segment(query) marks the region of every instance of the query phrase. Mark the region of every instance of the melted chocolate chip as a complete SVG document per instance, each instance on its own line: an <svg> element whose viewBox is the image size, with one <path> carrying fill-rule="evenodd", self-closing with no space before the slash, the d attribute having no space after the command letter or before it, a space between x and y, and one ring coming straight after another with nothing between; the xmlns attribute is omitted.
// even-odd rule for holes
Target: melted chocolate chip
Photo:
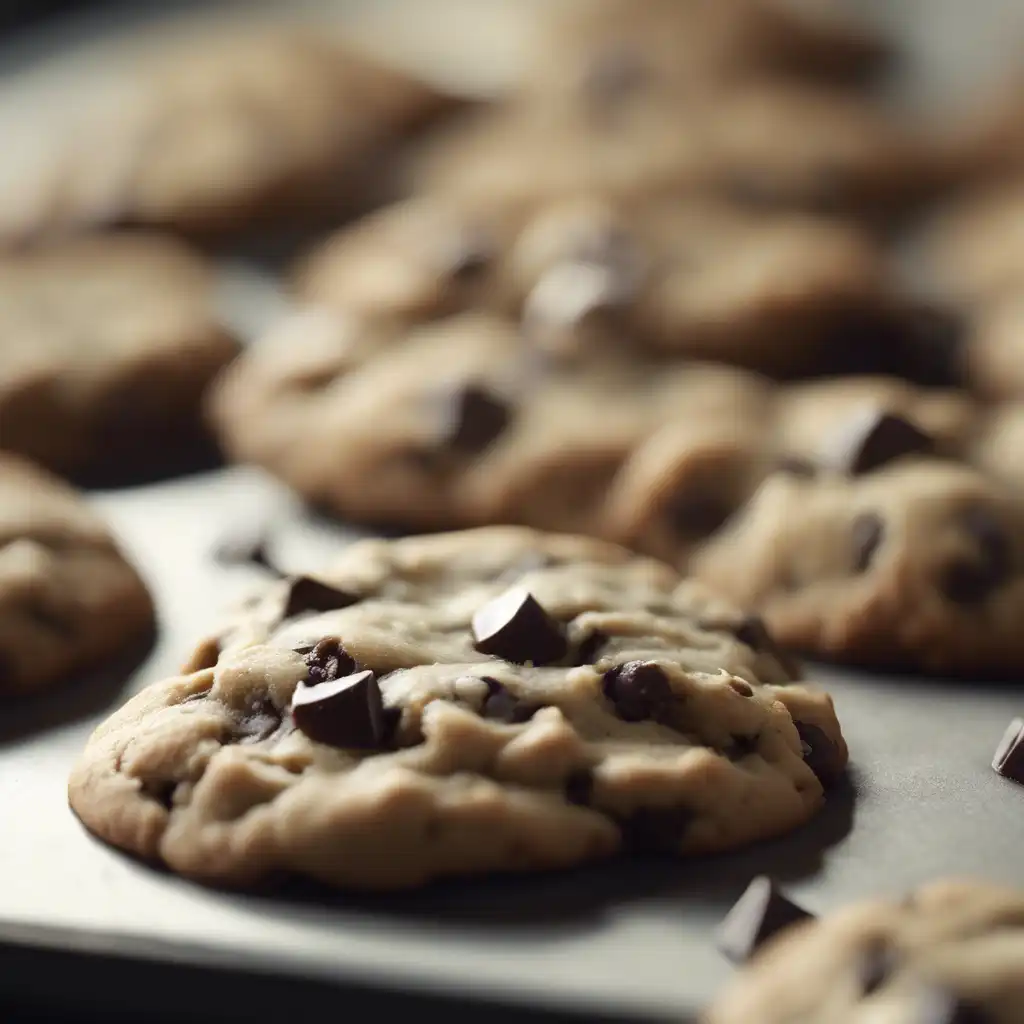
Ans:
<svg viewBox="0 0 1024 1024"><path fill-rule="evenodd" d="M865 949L858 965L861 991L864 996L870 995L885 985L898 963L898 958L894 950L889 946L881 942L877 942Z"/></svg>
<svg viewBox="0 0 1024 1024"><path fill-rule="evenodd" d="M312 686L300 682L294 692L291 707L295 725L310 738L317 742L340 748L380 749L384 740L386 729L381 693L374 673L368 669Z"/></svg>
<svg viewBox="0 0 1024 1024"><path fill-rule="evenodd" d="M992 763L992 767L998 774L1017 783L1024 784L1024 718L1015 718L1008 726L996 750Z"/></svg>
<svg viewBox="0 0 1024 1024"><path fill-rule="evenodd" d="M356 673L358 667L356 661L346 652L338 638L326 637L318 642L305 656L304 660L308 668L307 685L314 686Z"/></svg>
<svg viewBox="0 0 1024 1024"><path fill-rule="evenodd" d="M310 612L325 612L344 608L356 603L360 600L359 596L352 593L307 576L291 577L288 597L282 615L286 619Z"/></svg>
<svg viewBox="0 0 1024 1024"><path fill-rule="evenodd" d="M737 965L746 963L765 942L781 931L813 916L781 894L767 876L761 876L754 879L723 920L717 932L717 947L726 958Z"/></svg>
<svg viewBox="0 0 1024 1024"><path fill-rule="evenodd" d="M441 407L438 434L440 442L448 449L461 454L475 455L482 452L495 442L508 427L512 419L512 410L504 400L481 384L467 383L450 392L445 396Z"/></svg>
<svg viewBox="0 0 1024 1024"><path fill-rule="evenodd" d="M566 800L570 803L577 806L589 806L593 793L594 781L593 772L588 768L573 770L566 779L564 791Z"/></svg>
<svg viewBox="0 0 1024 1024"><path fill-rule="evenodd" d="M803 722L795 722L796 727L802 744L804 761L826 788L837 781L842 773L843 767L838 748L821 728L812 724Z"/></svg>
<svg viewBox="0 0 1024 1024"><path fill-rule="evenodd" d="M603 693L613 705L618 716L629 723L649 719L661 720L667 717L674 695L667 676L659 666L651 662L633 661L616 667L606 672L603 678Z"/></svg>
<svg viewBox="0 0 1024 1024"><path fill-rule="evenodd" d="M873 512L858 514L851 526L851 537L853 553L853 565L855 573L863 573L869 568L874 557L884 538L885 524L881 516Z"/></svg>
<svg viewBox="0 0 1024 1024"><path fill-rule="evenodd" d="M525 588L513 588L482 607L473 615L472 626L475 650L518 664L546 665L561 660L567 652L567 642L563 629Z"/></svg>
<svg viewBox="0 0 1024 1024"><path fill-rule="evenodd" d="M877 408L868 408L857 414L837 432L822 459L824 465L836 472L851 476L866 474L900 457L913 454L932 454L935 444L929 436L904 418Z"/></svg>
<svg viewBox="0 0 1024 1024"><path fill-rule="evenodd" d="M482 705L481 714L483 718L510 724L519 724L529 721L543 706L534 702L521 701L498 681L490 677L483 677L489 692Z"/></svg>
<svg viewBox="0 0 1024 1024"><path fill-rule="evenodd" d="M643 853L676 852L695 817L694 812L685 807L668 807L664 808L640 808L619 823L622 832L623 844L629 851Z"/></svg>
<svg viewBox="0 0 1024 1024"><path fill-rule="evenodd" d="M953 561L945 567L941 579L941 589L948 599L958 604L971 605L981 603L1009 578L1013 571L1011 543L1001 526L988 509L977 506L966 509L961 516L962 527L975 543L979 557Z"/></svg>

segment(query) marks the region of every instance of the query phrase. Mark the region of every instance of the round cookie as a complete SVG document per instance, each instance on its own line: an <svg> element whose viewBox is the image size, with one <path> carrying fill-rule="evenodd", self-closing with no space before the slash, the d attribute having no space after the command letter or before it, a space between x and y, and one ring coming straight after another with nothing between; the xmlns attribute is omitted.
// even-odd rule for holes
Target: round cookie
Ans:
<svg viewBox="0 0 1024 1024"><path fill-rule="evenodd" d="M41 469L17 457L0 453L0 695L5 698L46 688L99 665L143 640L154 626L154 609L146 587L119 551L108 530L75 491Z"/></svg>
<svg viewBox="0 0 1024 1024"><path fill-rule="evenodd" d="M836 1024L877 1021L889 1024L921 1024L926 1021L972 1024L1017 1024L1024 1001L1024 895L975 880L931 882L900 902L867 901L813 922L798 924L769 943L702 1017L703 1024L789 1024L796 1021Z"/></svg>
<svg viewBox="0 0 1024 1024"><path fill-rule="evenodd" d="M1024 598L1024 504L1002 485L970 468L947 461L907 457L883 464L812 476L774 473L735 517L699 549L689 565L694 575L713 584L734 600L756 609L784 646L847 663L949 674L1006 676L1019 674L1024 652L1019 624Z"/></svg>
<svg viewBox="0 0 1024 1024"><path fill-rule="evenodd" d="M214 307L212 271L200 256L176 241L157 236L111 233L66 240L0 256L0 448L20 453L61 474L92 477L150 475L192 460L207 441L201 422L200 399L210 379L238 352L238 344L218 321Z"/></svg>
<svg viewBox="0 0 1024 1024"><path fill-rule="evenodd" d="M846 748L828 696L792 682L763 628L666 567L598 542L510 527L445 535L355 543L318 579L282 579L194 655L187 675L151 686L96 730L70 780L70 804L85 824L101 838L195 878L243 886L280 873L306 875L337 886L385 889L414 886L443 875L562 868L627 849L694 853L724 850L787 831L811 817L846 762Z"/></svg>
<svg viewBox="0 0 1024 1024"><path fill-rule="evenodd" d="M241 31L235 26L161 41L131 53L77 84L75 111L44 107L19 134L18 157L0 172L0 238L17 240L95 226L131 224L205 233L234 231L288 216L352 211L378 195L383 180L382 161L392 156L389 150L416 128L453 105L424 84L361 55L336 39L299 28L266 27ZM26 98L19 115L31 108Z"/></svg>

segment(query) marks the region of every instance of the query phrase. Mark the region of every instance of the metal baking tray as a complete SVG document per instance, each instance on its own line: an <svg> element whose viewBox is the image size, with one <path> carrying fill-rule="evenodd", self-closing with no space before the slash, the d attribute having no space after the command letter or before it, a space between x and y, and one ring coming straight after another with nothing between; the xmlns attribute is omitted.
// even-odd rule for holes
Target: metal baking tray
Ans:
<svg viewBox="0 0 1024 1024"><path fill-rule="evenodd" d="M753 875L771 873L806 907L821 912L868 894L897 892L938 875L972 875L1024 885L1024 789L996 776L988 764L1006 723L1024 707L1022 686L892 677L815 666L810 674L833 692L852 753L851 775L815 820L789 837L714 859L618 861L561 873L449 882L401 896L351 896L307 887L258 895L204 889L128 858L88 837L66 806L65 778L93 726L130 693L173 672L219 612L258 581L257 570L220 568L209 557L213 546L234 528L270 520L277 524L277 559L297 569L315 565L357 534L303 509L287 491L258 471L232 467L156 484L93 494L154 590L161 621L156 645L138 661L4 709L0 718L0 999L83 1005L128 1019L262 1019L331 1005L360 1019L392 1009L417 1013L437 1008L452 1020L491 1019L681 1021L704 1005L730 974L713 945L713 929ZM281 300L257 269L232 267L225 270L224 307L246 335L277 313ZM956 4L934 2L928 11L956 16ZM923 6L907 2L908 20Z"/></svg>

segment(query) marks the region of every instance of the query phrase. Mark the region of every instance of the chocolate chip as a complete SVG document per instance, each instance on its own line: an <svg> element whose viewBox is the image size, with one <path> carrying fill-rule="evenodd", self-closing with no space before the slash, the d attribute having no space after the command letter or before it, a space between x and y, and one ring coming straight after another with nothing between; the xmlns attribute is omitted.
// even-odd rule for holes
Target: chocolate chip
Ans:
<svg viewBox="0 0 1024 1024"><path fill-rule="evenodd" d="M861 991L864 996L870 995L886 984L898 964L898 958L896 952L889 946L881 942L876 942L865 949L858 965Z"/></svg>
<svg viewBox="0 0 1024 1024"><path fill-rule="evenodd" d="M794 722L801 740L804 761L826 788L838 780L842 773L843 765L838 748L821 728L812 724L803 722Z"/></svg>
<svg viewBox="0 0 1024 1024"><path fill-rule="evenodd" d="M441 405L438 435L442 444L450 450L464 454L478 454L488 448L508 427L512 419L511 409L505 401L481 384L467 383L456 388L445 395Z"/></svg>
<svg viewBox="0 0 1024 1024"><path fill-rule="evenodd" d="M738 679L729 679L729 685L734 691L742 697L749 698L753 697L754 693L753 689L749 684L742 680Z"/></svg>
<svg viewBox="0 0 1024 1024"><path fill-rule="evenodd" d="M914 1006L914 1015L906 1019L913 1024L997 1024L997 1019L984 1008L961 997L949 990L935 983L931 983L920 991Z"/></svg>
<svg viewBox="0 0 1024 1024"><path fill-rule="evenodd" d="M928 435L902 417L876 408L867 408L853 417L837 431L822 459L823 465L836 472L851 476L866 474L902 456L913 454L932 454L935 444Z"/></svg>
<svg viewBox="0 0 1024 1024"><path fill-rule="evenodd" d="M380 749L386 732L381 693L374 672L364 670L315 685L299 684L294 692L291 707L296 726L314 741L341 748Z"/></svg>
<svg viewBox="0 0 1024 1024"><path fill-rule="evenodd" d="M883 541L885 530L885 524L881 516L873 512L866 512L856 516L851 526L851 537L852 543L854 572L863 573L869 568L876 552Z"/></svg>
<svg viewBox="0 0 1024 1024"><path fill-rule="evenodd" d="M577 806L589 806L593 794L594 780L592 770L586 768L573 770L566 779L564 791L566 800L570 803Z"/></svg>
<svg viewBox="0 0 1024 1024"><path fill-rule="evenodd" d="M1018 783L1024 784L1024 718L1015 718L1008 726L996 750L992 763L993 769L1002 776Z"/></svg>
<svg viewBox="0 0 1024 1024"><path fill-rule="evenodd" d="M600 650L608 641L608 637L600 631L595 630L579 642L574 660L575 664L580 665L592 664L597 660L597 656Z"/></svg>
<svg viewBox="0 0 1024 1024"><path fill-rule="evenodd" d="M290 586L286 603L282 613L284 620L309 612L325 612L344 608L356 603L360 600L359 596L307 576L298 576L290 579Z"/></svg>
<svg viewBox="0 0 1024 1024"><path fill-rule="evenodd" d="M382 744L387 745L391 744L394 736L401 722L402 714L402 710L398 707L391 706L389 707L384 707L382 716L383 728Z"/></svg>
<svg viewBox="0 0 1024 1024"><path fill-rule="evenodd" d="M354 659L344 649L339 638L327 637L318 642L305 656L304 660L308 668L307 685L316 686L355 673L359 667Z"/></svg>
<svg viewBox="0 0 1024 1024"><path fill-rule="evenodd" d="M732 509L723 501L710 495L691 489L686 494L678 496L669 503L667 511L673 529L679 534L688 537L705 537L719 529L731 515Z"/></svg>
<svg viewBox="0 0 1024 1024"><path fill-rule="evenodd" d="M483 681L488 685L489 694L482 705L481 714L485 719L498 721L508 724L520 724L530 720L543 706L539 703L520 700L499 682L491 677L483 677Z"/></svg>
<svg viewBox="0 0 1024 1024"><path fill-rule="evenodd" d="M525 588L515 587L489 602L475 613L472 620L472 630L477 651L519 664L548 665L566 656L568 645L563 629Z"/></svg>
<svg viewBox="0 0 1024 1024"><path fill-rule="evenodd" d="M665 718L673 700L673 692L665 672L657 665L650 662L632 661L611 669L603 676L603 690L606 697L614 706L619 717L628 722Z"/></svg>
<svg viewBox="0 0 1024 1024"><path fill-rule="evenodd" d="M662 808L640 808L619 822L624 846L631 852L648 853L675 852L686 834L696 815L688 808L679 806Z"/></svg>
<svg viewBox="0 0 1024 1024"><path fill-rule="evenodd" d="M751 736L735 735L732 738L731 745L727 751L727 755L731 761L737 761L756 752L759 744L760 734L755 734Z"/></svg>
<svg viewBox="0 0 1024 1024"><path fill-rule="evenodd" d="M717 932L717 948L728 960L737 965L747 963L767 941L785 929L802 921L813 919L812 915L782 895L767 876L759 876L753 880L722 922Z"/></svg>
<svg viewBox="0 0 1024 1024"><path fill-rule="evenodd" d="M1009 538L987 508L972 505L960 517L962 527L975 543L979 557L954 561L946 566L941 577L941 589L948 599L958 604L971 605L981 603L1012 574L1012 551Z"/></svg>

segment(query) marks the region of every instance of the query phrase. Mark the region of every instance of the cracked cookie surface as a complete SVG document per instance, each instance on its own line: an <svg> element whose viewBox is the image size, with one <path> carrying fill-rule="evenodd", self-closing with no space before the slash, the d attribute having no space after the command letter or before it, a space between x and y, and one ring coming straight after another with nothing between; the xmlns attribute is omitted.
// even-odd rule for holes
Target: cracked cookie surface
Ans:
<svg viewBox="0 0 1024 1024"><path fill-rule="evenodd" d="M64 681L73 673L93 668L142 641L153 627L154 609L145 585L119 551L106 527L75 491L46 472L18 457L0 453L0 696L27 693Z"/></svg>
<svg viewBox="0 0 1024 1024"><path fill-rule="evenodd" d="M281 579L196 651L185 675L148 688L97 729L70 780L70 803L87 826L102 838L193 877L241 886L279 872L304 874L341 887L409 887L442 875L563 867L630 848L692 853L724 850L792 829L813 815L846 762L845 745L828 695L798 684L761 625L665 566L597 541L507 527L393 541L369 540L351 545L318 581Z"/></svg>
<svg viewBox="0 0 1024 1024"><path fill-rule="evenodd" d="M812 1020L821 1024L851 1024L883 1020L889 1024L918 1024L923 1021L945 1021L969 1024L1017 1024L1024 1001L1024 894L978 881L949 880L927 884L900 902L880 900L860 903L817 921L797 925L764 948L703 1017L704 1024L742 1024L755 1020L764 1024L787 1024Z"/></svg>

